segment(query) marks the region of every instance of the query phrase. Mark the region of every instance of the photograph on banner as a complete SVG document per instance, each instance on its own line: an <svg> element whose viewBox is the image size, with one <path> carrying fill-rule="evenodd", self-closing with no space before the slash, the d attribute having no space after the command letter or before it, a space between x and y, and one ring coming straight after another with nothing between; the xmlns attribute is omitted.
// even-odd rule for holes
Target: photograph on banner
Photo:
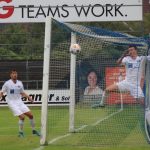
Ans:
<svg viewBox="0 0 150 150"><path fill-rule="evenodd" d="M104 87L104 83L102 78L102 72L100 70L99 63L95 62L97 60L92 61L90 60L86 60L82 62L81 61L79 66L78 64L77 70L79 87L80 94L79 96L79 100L80 104L81 102L87 105L89 105L91 106L96 103L99 103L102 97Z"/></svg>

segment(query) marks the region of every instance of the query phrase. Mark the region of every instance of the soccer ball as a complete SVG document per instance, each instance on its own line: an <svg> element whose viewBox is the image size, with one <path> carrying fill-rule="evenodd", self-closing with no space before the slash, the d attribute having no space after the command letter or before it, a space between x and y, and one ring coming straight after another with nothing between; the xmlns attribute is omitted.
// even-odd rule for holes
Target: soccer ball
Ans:
<svg viewBox="0 0 150 150"><path fill-rule="evenodd" d="M81 50L81 48L79 44L71 44L70 48L70 52L74 54L76 54L80 52Z"/></svg>

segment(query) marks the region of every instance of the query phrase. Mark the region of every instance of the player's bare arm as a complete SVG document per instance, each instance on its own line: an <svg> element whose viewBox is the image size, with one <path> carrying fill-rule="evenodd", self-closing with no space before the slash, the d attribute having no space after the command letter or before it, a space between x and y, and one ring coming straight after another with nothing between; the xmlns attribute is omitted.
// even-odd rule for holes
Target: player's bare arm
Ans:
<svg viewBox="0 0 150 150"><path fill-rule="evenodd" d="M0 91L0 102L2 100L4 95L2 91Z"/></svg>
<svg viewBox="0 0 150 150"><path fill-rule="evenodd" d="M144 76L141 77L140 86L142 90L144 86Z"/></svg>
<svg viewBox="0 0 150 150"><path fill-rule="evenodd" d="M29 101L33 102L33 101L32 97L27 94L27 93L24 92L20 94L23 95L21 96L28 98Z"/></svg>
<svg viewBox="0 0 150 150"><path fill-rule="evenodd" d="M0 91L0 99L3 97L3 93L4 92Z"/></svg>

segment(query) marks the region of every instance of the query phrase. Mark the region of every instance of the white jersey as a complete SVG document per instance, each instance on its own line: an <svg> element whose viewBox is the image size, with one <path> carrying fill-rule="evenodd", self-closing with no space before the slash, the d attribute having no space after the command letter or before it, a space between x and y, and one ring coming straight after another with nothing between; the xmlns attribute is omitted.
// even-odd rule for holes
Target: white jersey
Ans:
<svg viewBox="0 0 150 150"><path fill-rule="evenodd" d="M133 59L129 56L127 56L123 58L122 63L125 65L126 69L126 75L125 79L126 81L131 83L132 84L138 84L139 86L141 79L141 78L143 74L143 63L145 59L144 58L146 57L142 56L137 56L136 59Z"/></svg>
<svg viewBox="0 0 150 150"><path fill-rule="evenodd" d="M21 99L22 97L20 93L24 92L24 88L22 82L18 80L17 80L15 84L11 79L7 81L6 81L2 87L2 92L5 93L6 93L7 97L6 95L6 100L8 103L12 101L23 101Z"/></svg>

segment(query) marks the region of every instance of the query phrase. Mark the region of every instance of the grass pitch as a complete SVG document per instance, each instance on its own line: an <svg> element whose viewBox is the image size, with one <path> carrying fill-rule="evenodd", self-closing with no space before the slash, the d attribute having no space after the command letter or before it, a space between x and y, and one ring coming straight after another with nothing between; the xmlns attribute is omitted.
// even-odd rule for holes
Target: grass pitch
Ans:
<svg viewBox="0 0 150 150"><path fill-rule="evenodd" d="M125 106L124 110L109 117L110 118L102 119L116 111L119 109L114 108L92 109L91 108L81 109L79 107L75 109L76 116L75 118L76 122L75 127L78 129L82 126L85 125L81 130L77 130L75 133L69 133L68 131L69 121L68 123L69 112L68 107L50 107L48 115L48 138L49 146L40 146L40 138L32 134L29 121L26 116L24 128L25 136L24 138L20 138L16 135L18 135L18 118L13 116L8 107L1 107L0 112L0 150L13 150L11 149L19 150L59 150L57 149L66 150L78 150L121 150L119 149L128 150L148 150L150 147L146 140L144 132L143 133L142 114L138 112L140 112L138 107L133 107L131 110L130 106ZM40 130L40 107L30 107L35 117L36 127L37 130ZM99 121L97 124L93 124L98 120Z"/></svg>

